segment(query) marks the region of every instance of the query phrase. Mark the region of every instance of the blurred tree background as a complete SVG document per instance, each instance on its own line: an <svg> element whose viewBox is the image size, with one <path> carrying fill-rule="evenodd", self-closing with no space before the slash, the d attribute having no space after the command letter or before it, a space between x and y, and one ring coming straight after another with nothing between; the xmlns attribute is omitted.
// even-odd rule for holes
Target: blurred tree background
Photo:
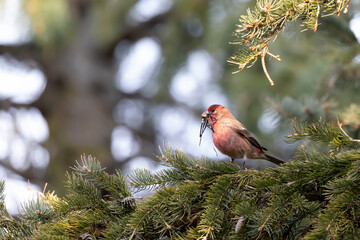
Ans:
<svg viewBox="0 0 360 240"><path fill-rule="evenodd" d="M41 80L38 87L17 81L17 88L36 88L32 97L25 97L23 92L12 93L1 91L0 126L3 132L0 146L1 156L2 178L28 180L41 188L47 183L61 195L65 173L83 153L95 155L110 172L115 169L129 169L137 167L155 168L154 154L163 142L182 149L188 154L207 156L214 159L229 159L213 151L209 134L199 148L200 114L211 104L218 103L226 105L273 154L287 160L291 158L296 147L283 142L291 131L291 118L303 119L311 122L320 119L335 120L337 113L341 114L344 122L351 125L351 116L359 112L360 64L360 46L355 34L360 28L360 1L352 1L347 14L322 18L317 32L307 31L301 32L301 22L292 22L270 47L270 52L281 55L282 63L272 60L267 63L269 72L275 82L275 86L270 86L258 61L251 69L232 74L238 68L225 62L236 50L236 46L228 43L234 41L233 33L238 23L238 17L255 4L254 1L240 0L204 1L141 0L135 1L111 0L105 1L71 0L1 0L0 4L5 18L9 8L17 8L18 13L13 21L19 26L18 35L15 39L2 42L0 48L1 72L6 70L18 79L34 76ZM248 162L248 167L263 167L265 163L261 161ZM11 78L1 77L1 88L5 89ZM359 137L359 126L352 126L352 137Z"/></svg>

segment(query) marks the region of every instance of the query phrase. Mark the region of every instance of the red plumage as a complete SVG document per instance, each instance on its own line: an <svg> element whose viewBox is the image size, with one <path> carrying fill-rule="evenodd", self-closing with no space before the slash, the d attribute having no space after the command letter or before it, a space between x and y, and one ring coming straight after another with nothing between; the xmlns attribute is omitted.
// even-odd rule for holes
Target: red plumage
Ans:
<svg viewBox="0 0 360 240"><path fill-rule="evenodd" d="M264 159L272 162L276 164L284 163L284 161L269 155L264 152L268 150L265 147L261 146L259 142L252 136L242 123L239 122L231 113L228 109L221 105L216 104L210 106L207 112L202 113L202 117L207 119L209 127L212 129L212 136L214 144L218 150L224 154L229 156L232 161L237 158L248 159Z"/></svg>

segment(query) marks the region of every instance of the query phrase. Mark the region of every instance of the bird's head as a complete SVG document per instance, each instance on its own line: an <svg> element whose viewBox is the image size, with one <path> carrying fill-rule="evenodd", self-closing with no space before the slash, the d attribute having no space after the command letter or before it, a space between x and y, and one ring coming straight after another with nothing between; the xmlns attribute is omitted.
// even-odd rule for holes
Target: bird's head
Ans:
<svg viewBox="0 0 360 240"><path fill-rule="evenodd" d="M223 106L218 104L214 104L209 107L208 110L201 115L203 119L204 118L208 118L210 123L213 120L218 119L229 114L231 115L230 111Z"/></svg>
<svg viewBox="0 0 360 240"><path fill-rule="evenodd" d="M214 104L209 107L208 110L201 115L202 119L202 121L200 129L200 141L199 145L201 142L201 138L203 134L207 127L211 129L213 133L215 131L214 127L218 120L225 117L232 117L230 111L223 106L222 105Z"/></svg>

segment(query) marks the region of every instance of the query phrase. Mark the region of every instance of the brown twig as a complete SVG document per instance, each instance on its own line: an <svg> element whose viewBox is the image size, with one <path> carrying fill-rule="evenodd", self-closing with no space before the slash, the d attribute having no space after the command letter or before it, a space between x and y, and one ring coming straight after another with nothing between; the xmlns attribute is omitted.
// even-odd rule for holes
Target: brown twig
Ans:
<svg viewBox="0 0 360 240"><path fill-rule="evenodd" d="M265 57L268 52L268 48L266 46L261 53L261 61L263 69L264 72L269 81L272 86L274 85L274 83L269 74L266 67L265 61Z"/></svg>
<svg viewBox="0 0 360 240"><path fill-rule="evenodd" d="M320 6L318 3L317 6L316 19L314 28L314 32L316 32L319 24L318 25L318 20L320 13Z"/></svg>
<svg viewBox="0 0 360 240"><path fill-rule="evenodd" d="M351 141L355 142L360 143L360 139L354 139L347 134L343 129L342 127L342 123L340 123L339 116L339 114L337 114L337 124L340 129L347 138Z"/></svg>

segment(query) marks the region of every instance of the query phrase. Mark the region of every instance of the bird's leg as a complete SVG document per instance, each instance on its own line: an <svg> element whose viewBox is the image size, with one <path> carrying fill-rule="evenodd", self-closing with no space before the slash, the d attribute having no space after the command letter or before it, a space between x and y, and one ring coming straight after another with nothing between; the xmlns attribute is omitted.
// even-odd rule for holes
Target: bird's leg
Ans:
<svg viewBox="0 0 360 240"><path fill-rule="evenodd" d="M243 157L243 161L242 170L247 170L245 167L246 162L247 158L247 157L245 154Z"/></svg>
<svg viewBox="0 0 360 240"><path fill-rule="evenodd" d="M235 158L231 158L231 162L232 164L235 160Z"/></svg>

